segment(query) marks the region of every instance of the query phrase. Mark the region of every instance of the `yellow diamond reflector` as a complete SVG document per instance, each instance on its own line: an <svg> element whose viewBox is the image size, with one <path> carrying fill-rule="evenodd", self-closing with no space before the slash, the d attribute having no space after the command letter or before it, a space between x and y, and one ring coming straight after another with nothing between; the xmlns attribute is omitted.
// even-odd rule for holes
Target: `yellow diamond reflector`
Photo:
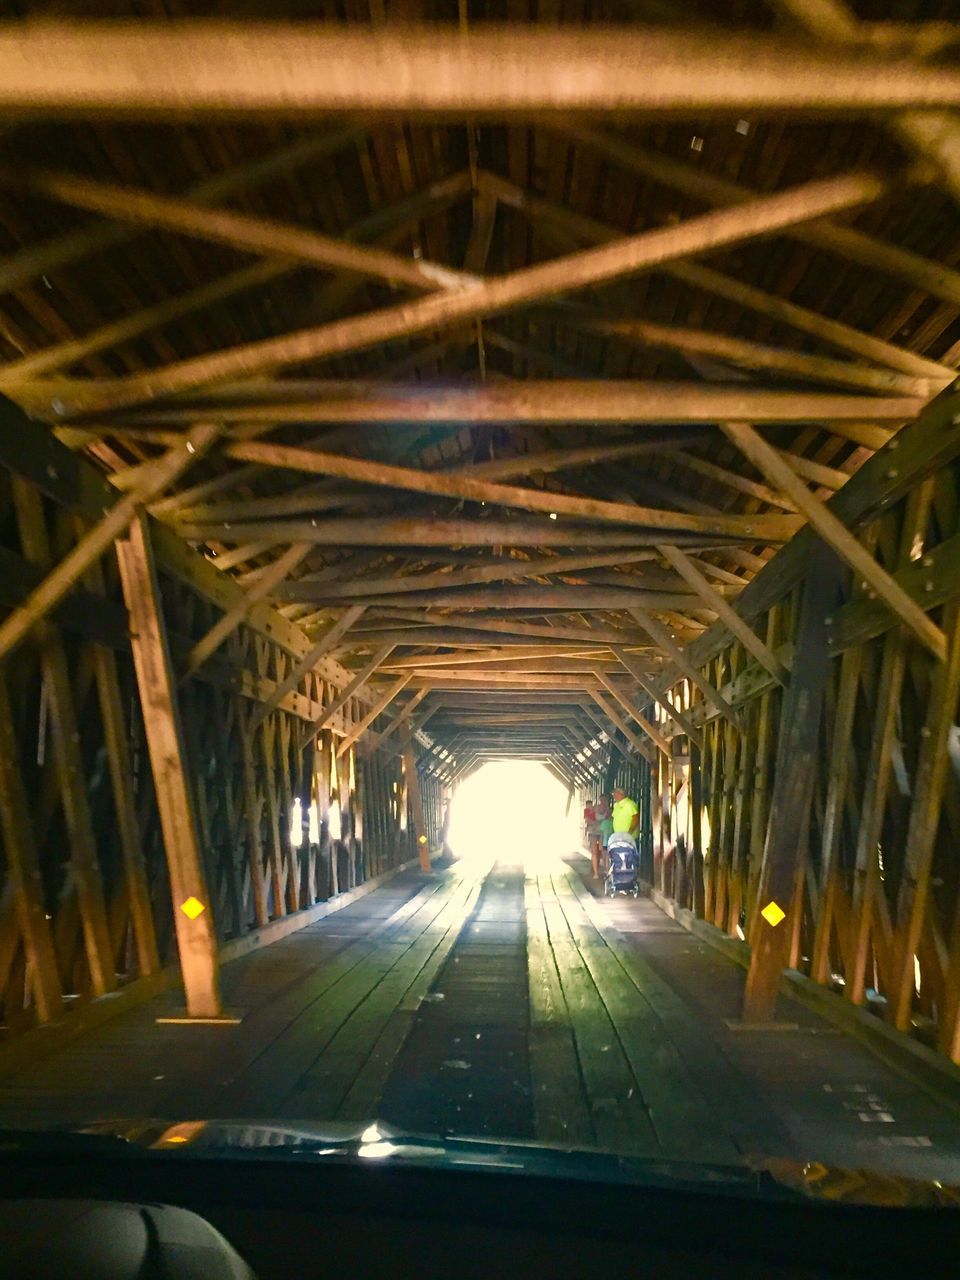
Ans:
<svg viewBox="0 0 960 1280"><path fill-rule="evenodd" d="M427 844L427 839L426 835L422 835L418 837L418 843L422 845Z"/></svg>
<svg viewBox="0 0 960 1280"><path fill-rule="evenodd" d="M196 897L190 896L181 904L180 909L189 919L194 920L206 909L204 904L199 901Z"/></svg>
<svg viewBox="0 0 960 1280"><path fill-rule="evenodd" d="M772 900L762 909L761 914L766 921L773 927L778 926L783 920L786 914L780 906Z"/></svg>

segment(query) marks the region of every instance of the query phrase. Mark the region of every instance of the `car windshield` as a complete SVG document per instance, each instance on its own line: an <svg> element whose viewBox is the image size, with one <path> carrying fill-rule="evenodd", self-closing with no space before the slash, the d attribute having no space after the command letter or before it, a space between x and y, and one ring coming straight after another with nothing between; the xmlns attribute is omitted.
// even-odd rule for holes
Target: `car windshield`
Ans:
<svg viewBox="0 0 960 1280"><path fill-rule="evenodd" d="M658 3L501 11L484 0L352 7L116 1L107 14L30 1L0 7L0 1130L37 1141L120 1141L160 1155L455 1162L601 1179L709 1184L897 1204L960 1196L960 283L957 32L937 3L693 6L682 25Z"/></svg>

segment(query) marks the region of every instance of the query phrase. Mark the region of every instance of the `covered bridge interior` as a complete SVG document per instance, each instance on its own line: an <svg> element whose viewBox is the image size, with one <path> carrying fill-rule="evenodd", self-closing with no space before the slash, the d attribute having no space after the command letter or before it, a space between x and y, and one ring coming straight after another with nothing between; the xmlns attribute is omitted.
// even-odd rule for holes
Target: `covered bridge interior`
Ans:
<svg viewBox="0 0 960 1280"><path fill-rule="evenodd" d="M335 902L413 862L430 876L456 787L490 760L538 760L564 784L573 810L618 783L639 800L643 879L665 910L742 948L748 971L738 1015L750 1026L774 1019L783 972L878 1021L943 1064L960 1063L960 538L958 501L960 318L960 27L943 19L950 5L737 0L727 5L600 0L598 5L462 2L243 6L144 3L95 6L24 4L0 24L0 823L0 1060L17 1065L181 981L189 1020L231 1019L220 967L319 920Z"/></svg>

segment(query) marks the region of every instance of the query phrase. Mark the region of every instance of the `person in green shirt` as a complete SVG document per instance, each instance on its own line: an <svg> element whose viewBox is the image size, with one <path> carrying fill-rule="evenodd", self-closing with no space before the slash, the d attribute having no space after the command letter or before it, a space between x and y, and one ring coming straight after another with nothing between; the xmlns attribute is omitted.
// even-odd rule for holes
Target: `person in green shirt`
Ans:
<svg viewBox="0 0 960 1280"><path fill-rule="evenodd" d="M628 833L636 839L639 825L639 811L636 802L627 796L623 788L618 787L613 790L612 831L616 833Z"/></svg>

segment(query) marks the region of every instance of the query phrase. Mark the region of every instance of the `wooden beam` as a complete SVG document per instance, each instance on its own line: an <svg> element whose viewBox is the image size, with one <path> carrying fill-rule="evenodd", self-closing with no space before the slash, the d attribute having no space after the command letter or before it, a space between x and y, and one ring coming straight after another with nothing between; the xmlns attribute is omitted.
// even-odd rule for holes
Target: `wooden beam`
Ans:
<svg viewBox="0 0 960 1280"><path fill-rule="evenodd" d="M412 673L401 676L385 691L377 698L361 720L352 726L338 744L336 751L337 758L341 758L378 716L412 680Z"/></svg>
<svg viewBox="0 0 960 1280"><path fill-rule="evenodd" d="M243 460L425 494L452 497L558 516L654 528L673 528L701 534L754 534L757 541L787 541L802 523L790 515L697 516L584 497L505 485L475 479L468 473L444 473L430 472L278 444L252 442L227 446L227 455Z"/></svg>
<svg viewBox="0 0 960 1280"><path fill-rule="evenodd" d="M221 432L221 427L206 425L191 429L182 442L172 447L138 487L123 497L84 535L19 608L15 609L0 625L0 659L9 655L70 590L92 563L99 558L133 521L139 508L161 493L211 448Z"/></svg>
<svg viewBox="0 0 960 1280"><path fill-rule="evenodd" d="M640 319L607 319L588 316L579 318L574 314L569 317L576 328L592 333L623 339L634 344L678 352L683 355L703 356L754 371L765 370L803 380L858 388L884 394L929 397L940 385L932 387L928 378L781 348L776 348L720 333L672 325L663 325ZM566 314L561 310L557 317L563 322Z"/></svg>
<svg viewBox="0 0 960 1280"><path fill-rule="evenodd" d="M663 451L664 443L663 436L652 431L643 433L641 438L607 445L601 441L579 447L534 451L510 457L494 459L471 466L470 474L485 480L499 480L535 474L546 474ZM683 439L689 434L683 430Z"/></svg>
<svg viewBox="0 0 960 1280"><path fill-rule="evenodd" d="M282 555L268 566L264 572L244 594L243 598L230 607L206 634L192 646L180 674L181 682L192 676L243 622L253 605L263 599L284 581L313 548L310 543L295 543Z"/></svg>
<svg viewBox="0 0 960 1280"><path fill-rule="evenodd" d="M251 729L255 728L279 706L285 696L295 687L323 656L332 650L365 612L366 605L354 605L344 611L340 618L296 661L291 669L267 700L251 714Z"/></svg>
<svg viewBox="0 0 960 1280"><path fill-rule="evenodd" d="M399 668L404 671L410 670L420 677L432 677L445 678L467 670L477 674L481 673L500 674L506 672L514 672L520 675L561 673L571 675L581 674L592 677L595 667L617 672L619 668L613 659L599 659L594 653L582 659L562 658L503 659L494 663L487 662L482 655L475 655L471 664L462 664L456 671L444 666L433 665L428 661L419 666Z"/></svg>
<svg viewBox="0 0 960 1280"><path fill-rule="evenodd" d="M189 1017L217 1019L222 1018L213 899L206 881L198 821L196 815L165 622L163 616L149 532L142 514L131 526L128 537L116 543L124 596L131 618L131 642L170 881L175 929ZM181 906L193 897L204 909L191 920Z"/></svg>
<svg viewBox="0 0 960 1280"><path fill-rule="evenodd" d="M644 691L661 706L668 716L672 718L696 746L703 748L703 739L700 732L690 719L677 709L649 678L631 654L621 646L611 646L611 650Z"/></svg>
<svg viewBox="0 0 960 1280"><path fill-rule="evenodd" d="M936 608L954 597L960 574L960 534L956 534L923 554L919 560L912 560L894 573L895 579L912 598L928 610ZM896 617L880 600L861 597L852 599L836 611L830 624L830 647L834 655L863 644L899 624Z"/></svg>
<svg viewBox="0 0 960 1280"><path fill-rule="evenodd" d="M0 365L0 389L68 367L101 350L119 345L192 312L201 310L244 291L260 287L302 268L300 262L283 258L260 261L104 325L78 337L59 342ZM378 236L381 241L393 241L413 223L433 214L471 191L469 172L463 172L442 180L384 210L380 210L351 225L341 238L355 242ZM334 315L353 289L361 288L365 282L361 276L341 276L322 292L317 310L320 315ZM357 131L340 131L338 138L359 138ZM303 152L302 140L295 144L297 157ZM116 227L119 235L127 235L123 226ZM0 279L5 272L0 262Z"/></svg>
<svg viewBox="0 0 960 1280"><path fill-rule="evenodd" d="M192 312L204 309L244 291L259 288L297 270L299 263L273 259L255 263L219 278L103 325L85 334L52 344L0 365L0 391L8 392L19 383L75 365L100 351L126 343L153 329L157 329Z"/></svg>
<svg viewBox="0 0 960 1280"><path fill-rule="evenodd" d="M99 699L104 744L106 749L135 948L140 976L151 975L161 968L147 874L147 867L136 804L137 791L133 758L116 655L112 649L102 644L95 644L92 649ZM107 605L107 590L101 562L92 564L86 579L103 606ZM84 531L78 519L79 533Z"/></svg>
<svg viewBox="0 0 960 1280"><path fill-rule="evenodd" d="M753 498L762 503L779 507L791 511L796 510L792 502L785 496L765 484L750 479L708 460L689 453L683 449L668 450L671 463L699 474L725 487ZM879 443L885 443L891 434L882 428L877 428L883 436Z"/></svg>
<svg viewBox="0 0 960 1280"><path fill-rule="evenodd" d="M796 187L731 208L711 212L666 228L652 230L550 260L480 284L471 289L437 294L293 333L194 358L96 388L76 380L62 388L40 388L35 411L57 414L52 401L58 400L60 418L124 407L212 382L246 377L287 366L344 354L515 308L560 293L567 293L631 276L673 261L754 239L802 222L877 201L888 189L885 181L873 173L852 173Z"/></svg>
<svg viewBox="0 0 960 1280"><path fill-rule="evenodd" d="M960 118L952 111L900 111L892 116L888 126L908 147L923 160L932 162L938 170L940 184L956 200L960 200ZM855 45L864 40L871 24L861 21L842 0L818 0L814 5L802 0L772 0L775 10L787 17L794 27L819 41L834 42L838 45ZM938 46L934 44L916 56L921 58L938 52Z"/></svg>
<svg viewBox="0 0 960 1280"><path fill-rule="evenodd" d="M310 737L321 730L333 717L367 682L394 649L394 644L387 644L378 649L363 669L354 676L333 701L324 708L324 712L309 728Z"/></svg>
<svg viewBox="0 0 960 1280"><path fill-rule="evenodd" d="M827 466L787 450L779 449L778 453L796 474L811 481L817 486L827 488L834 492L838 491L851 479L851 473Z"/></svg>
<svg viewBox="0 0 960 1280"><path fill-rule="evenodd" d="M519 689L582 689L592 687L596 679L591 675L530 673L526 674L486 670L458 669L454 671L430 671L416 678L416 687L475 688L478 682L483 685L501 685Z"/></svg>
<svg viewBox="0 0 960 1280"><path fill-rule="evenodd" d="M669 741L662 736L656 728L647 721L614 682L603 672L599 670L594 670L594 674L606 690L612 694L624 709L656 746L668 759L672 759L672 749Z"/></svg>
<svg viewBox="0 0 960 1280"><path fill-rule="evenodd" d="M366 131L364 126L349 122L337 124L333 129L298 137L265 156L259 156L204 179L187 190L184 196L197 204L216 203L299 167L315 163L360 141ZM126 224L96 222L28 246L0 261L0 291L13 291L21 285L46 273L51 275L72 263L96 252L103 252L133 239L139 232Z"/></svg>
<svg viewBox="0 0 960 1280"><path fill-rule="evenodd" d="M701 692L706 700L712 705L733 724L739 726L739 720L733 708L691 662L674 640L667 628L640 606L634 606L629 611L633 617L670 659Z"/></svg>
<svg viewBox="0 0 960 1280"><path fill-rule="evenodd" d="M956 429L960 412L960 397L952 390L939 395L914 422L908 424L858 470L845 487L828 500L830 509L849 530L863 529L894 504L911 493L925 479L950 466L960 455L960 433ZM783 598L804 576L818 537L809 525L756 574L737 599L737 610L746 620L767 612L772 605ZM701 667L729 645L729 633L722 624L715 624L690 644L690 657ZM885 629L885 623L871 633L876 634ZM924 598L928 594L923 582Z"/></svg>
<svg viewBox="0 0 960 1280"><path fill-rule="evenodd" d="M871 50L831 48L761 35L679 29L600 26L576 32L538 26L526 32L513 25L476 28L388 26L365 31L350 25L225 21L142 21L131 27L105 22L48 19L23 25L12 21L0 29L0 109L8 114L145 117L356 113L488 115L555 111L689 113L748 111L886 113L894 109L960 104L960 80L950 65L921 66L898 50L883 57Z"/></svg>
<svg viewBox="0 0 960 1280"><path fill-rule="evenodd" d="M658 548L670 564L697 593L708 607L714 612L753 657L785 688L789 682L789 671L724 598L707 580L691 558L687 556L677 547L664 544Z"/></svg>
<svg viewBox="0 0 960 1280"><path fill-rule="evenodd" d="M411 667L419 668L485 664L580 656L597 656L606 653L605 647L577 645L573 647L563 644L554 646L532 646L519 649L511 646L501 649L490 649L479 651L472 649L448 653L414 653L391 659L385 663L384 670L399 670Z"/></svg>
<svg viewBox="0 0 960 1280"><path fill-rule="evenodd" d="M422 688L414 694L403 708L385 728L379 734L380 743L382 743L394 733L402 725L408 721L417 707L428 695L430 691L426 688Z"/></svg>
<svg viewBox="0 0 960 1280"><path fill-rule="evenodd" d="M904 862L898 894L887 1017L900 1031L910 1031L915 985L915 963L927 911L934 909L929 900L932 869L950 763L949 738L953 728L960 689L960 606L955 599L945 613L949 646L947 661L933 669L926 719L920 733L920 743L911 796L909 822L904 843ZM955 1062L960 1056L960 1043L954 1043L956 1010L948 1007L942 1011L940 1046Z"/></svg>
<svg viewBox="0 0 960 1280"><path fill-rule="evenodd" d="M835 605L841 582L841 566L835 555L822 545L809 565L801 608L793 667L784 705L762 865L751 931L751 956L744 997L743 1020L748 1024L769 1021L774 1016L781 977L789 944L791 914L796 908L794 890L807 843L819 747L820 722L830 663L824 619ZM787 917L773 922L759 914L771 903L775 903Z"/></svg>
<svg viewBox="0 0 960 1280"><path fill-rule="evenodd" d="M637 634L626 633L610 628L591 628L587 626L554 626L484 617L470 614L434 614L427 611L420 613L392 610L384 611L386 617L410 621L414 620L474 632L479 635L497 635L496 644L505 643L500 637L505 634L528 639L539 639L595 643L635 643ZM431 627L422 627L423 637L429 637Z"/></svg>
<svg viewBox="0 0 960 1280"><path fill-rule="evenodd" d="M421 872L428 873L431 869L431 864L416 757L412 736L407 732L403 742L404 775L410 812L412 818L420 868Z"/></svg>
<svg viewBox="0 0 960 1280"><path fill-rule="evenodd" d="M865 358L885 367L931 379L931 386L943 387L954 379L956 373L949 365L937 362L755 287L698 262L674 262L663 265L663 273L801 332L808 333L830 346ZM583 244L607 243L620 237L622 230L542 198L487 171L481 171L477 179L482 188L494 191L499 199L530 220L540 234L546 235L563 250Z"/></svg>
<svg viewBox="0 0 960 1280"><path fill-rule="evenodd" d="M797 226L786 232L794 239L834 253L845 262L854 261L874 271L878 270L907 281L911 286L952 302L960 302L960 274L941 263L825 219L805 226ZM750 189L661 155L641 149L612 133L577 123L570 127L569 134L583 144L593 146L608 158L620 163L631 171L654 179L710 205L726 207L752 199L755 193Z"/></svg>
<svg viewBox="0 0 960 1280"><path fill-rule="evenodd" d="M940 662L946 658L946 639L942 631L827 507L809 491L803 482L771 446L747 423L723 423L721 427L727 436L770 482L782 489L794 502L813 528L876 593Z"/></svg>
<svg viewBox="0 0 960 1280"><path fill-rule="evenodd" d="M699 597L685 593L672 593L650 590L584 585L560 584L555 586L496 586L479 589L459 588L455 590L379 596L367 603L376 606L398 604L436 608L453 607L480 609L517 610L525 613L545 609L559 609L565 612L588 610L615 610L629 608L636 604L659 610L687 610L699 607ZM331 598L321 595L315 597L318 603L327 603Z"/></svg>
<svg viewBox="0 0 960 1280"><path fill-rule="evenodd" d="M315 545L343 548L374 546L394 548L467 547L648 547L663 539L663 533L646 533L634 528L589 528L548 520L446 518L432 515L386 515L373 519L344 516L334 519L230 522L230 528L224 530L220 540L246 546L254 538L267 549L281 542L310 541ZM684 542L708 548L740 541L756 542L754 535L686 535ZM185 539L210 537L210 526L185 522L176 528L180 536Z"/></svg>
<svg viewBox="0 0 960 1280"><path fill-rule="evenodd" d="M24 187L44 197L108 217L228 245L248 252L292 260L328 271L345 271L379 280L391 285L427 291L473 287L478 278L420 259L408 259L385 250L331 237L310 229L219 208L213 208L141 190L54 171L0 168L0 185Z"/></svg>
<svg viewBox="0 0 960 1280"><path fill-rule="evenodd" d="M628 743L645 759L653 765L657 753L645 741L637 736L616 710L598 690L592 688L589 692L592 699L610 721L624 736Z"/></svg>
<svg viewBox="0 0 960 1280"><path fill-rule="evenodd" d="M143 416L153 424L223 414L247 423L297 422L407 425L463 423L576 425L713 424L723 420L745 418L757 423L902 422L919 413L929 396L872 396L838 392L786 391L733 384L642 380L580 379L519 380L505 379L472 386L403 382L295 380L252 388L253 394L237 400L224 389L184 397L183 408L147 410ZM76 382L52 380L18 387L17 398L48 399L53 389L68 404L78 404L73 393L111 395L118 382L91 379L77 387ZM225 445L226 456L264 464L259 449L278 447L256 442ZM505 470L515 474L523 457L469 468L468 474L482 480ZM633 442L636 447L645 443L642 434Z"/></svg>
<svg viewBox="0 0 960 1280"><path fill-rule="evenodd" d="M913 111L899 112L892 122L892 129L909 148L933 164L938 172L938 183L956 202L960 202L960 118L956 111Z"/></svg>
<svg viewBox="0 0 960 1280"><path fill-rule="evenodd" d="M279 599L310 601L318 594L325 600L349 597L362 597L477 585L485 583L568 574L592 568L630 564L652 559L651 550L626 550L593 555L540 557L528 560L504 557L495 563L472 568L414 575L350 580L334 584L315 584L309 576L276 592Z"/></svg>

